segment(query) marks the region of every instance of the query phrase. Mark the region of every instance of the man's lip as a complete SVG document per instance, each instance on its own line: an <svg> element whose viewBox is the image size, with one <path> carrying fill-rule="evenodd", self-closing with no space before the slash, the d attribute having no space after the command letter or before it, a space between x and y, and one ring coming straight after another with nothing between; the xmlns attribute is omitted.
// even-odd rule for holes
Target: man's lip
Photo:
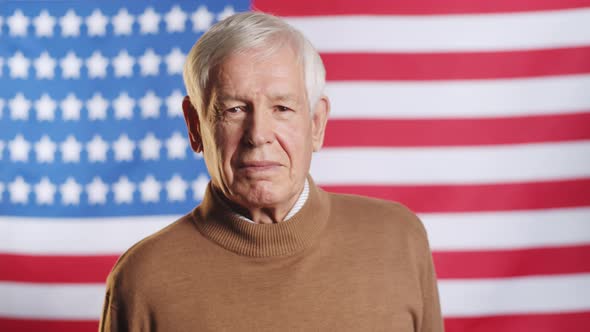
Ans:
<svg viewBox="0 0 590 332"><path fill-rule="evenodd" d="M249 161L247 162L243 162L239 164L240 169L241 168L251 168L249 167L258 168L277 166L280 166L280 163L272 161Z"/></svg>

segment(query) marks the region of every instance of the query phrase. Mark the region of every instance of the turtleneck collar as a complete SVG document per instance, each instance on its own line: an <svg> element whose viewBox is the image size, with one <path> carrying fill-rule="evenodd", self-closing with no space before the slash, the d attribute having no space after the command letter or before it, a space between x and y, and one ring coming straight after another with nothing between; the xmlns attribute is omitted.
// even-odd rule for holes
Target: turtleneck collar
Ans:
<svg viewBox="0 0 590 332"><path fill-rule="evenodd" d="M330 210L328 195L315 185L312 179L308 176L309 190L309 196L301 209L286 222L267 224L254 224L244 220L227 206L209 184L202 202L192 213L194 222L202 234L226 249L242 255L249 256L263 257L289 255L299 251L312 245L326 225Z"/></svg>
<svg viewBox="0 0 590 332"><path fill-rule="evenodd" d="M307 179L306 179L304 183L304 187L298 199L294 205L285 217L283 221L287 221L299 211L303 206L307 199L309 195L309 183ZM255 222L247 217L238 213L234 211L235 214L240 218L248 222L256 224L255 223Z"/></svg>

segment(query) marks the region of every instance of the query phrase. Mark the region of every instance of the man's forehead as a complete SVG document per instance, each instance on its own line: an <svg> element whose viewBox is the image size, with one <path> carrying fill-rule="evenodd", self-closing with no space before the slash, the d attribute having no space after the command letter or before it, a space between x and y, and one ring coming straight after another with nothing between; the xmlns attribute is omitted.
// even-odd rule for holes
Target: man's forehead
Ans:
<svg viewBox="0 0 590 332"><path fill-rule="evenodd" d="M255 71L259 71L261 67L265 69L265 73L271 72L282 73L293 71L302 72L303 67L296 51L288 45L284 45L279 47L274 47L270 46L264 49L256 48L247 49L234 52L225 57L218 66L217 70L219 74L226 74L235 75L237 72L246 73L250 70Z"/></svg>

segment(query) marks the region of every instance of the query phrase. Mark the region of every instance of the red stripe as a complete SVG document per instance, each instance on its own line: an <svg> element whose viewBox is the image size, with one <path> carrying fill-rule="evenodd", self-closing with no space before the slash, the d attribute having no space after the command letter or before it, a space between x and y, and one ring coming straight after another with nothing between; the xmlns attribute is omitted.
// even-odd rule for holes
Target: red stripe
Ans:
<svg viewBox="0 0 590 332"><path fill-rule="evenodd" d="M33 282L40 283L104 283L109 273L117 260L118 256L37 256L6 254L0 254L0 280L5 281Z"/></svg>
<svg viewBox="0 0 590 332"><path fill-rule="evenodd" d="M480 317L460 318L445 318L445 332L462 332L466 331L489 332L522 332L526 331L543 332L555 332L559 331L578 332L588 332L590 325L590 312L565 313L529 314Z"/></svg>
<svg viewBox="0 0 590 332"><path fill-rule="evenodd" d="M437 251L433 253L438 279L463 278L495 278L534 275L548 275L590 272L590 245L565 247L512 250L472 251ZM103 283L116 260L117 256L90 256L86 257L66 256L38 256L10 255L2 254L0 258L0 280L5 281L44 283ZM84 260L83 264L79 263Z"/></svg>
<svg viewBox="0 0 590 332"><path fill-rule="evenodd" d="M260 0L253 0L252 9L271 13L281 16L304 16L327 15L355 15L360 14L383 15L422 15L445 14L490 13L513 12L566 9L590 6L590 1L586 0L509 0L487 1L459 0L448 0L444 1L434 0L423 0L419 1L407 0L367 0L363 1L355 0L292 1Z"/></svg>
<svg viewBox="0 0 590 332"><path fill-rule="evenodd" d="M328 81L383 80L448 80L471 79L491 79L574 74L586 73L590 72L590 47L573 47L567 48L518 51L485 52L445 53L325 53L321 55L326 67Z"/></svg>
<svg viewBox="0 0 590 332"><path fill-rule="evenodd" d="M41 331L46 332L94 332L98 331L98 321L94 320L82 321L54 320L15 319L0 317L0 331L13 332L37 332Z"/></svg>
<svg viewBox="0 0 590 332"><path fill-rule="evenodd" d="M535 275L548 275L590 272L590 245L580 246L510 250L478 251L456 251L450 252L438 251L432 252L438 279L465 278L496 278Z"/></svg>
<svg viewBox="0 0 590 332"><path fill-rule="evenodd" d="M325 138L324 145L330 147L385 147L408 146L449 146L513 144L525 143L567 141L590 139L590 112L570 114L495 118L429 119L335 119L329 121Z"/></svg>
<svg viewBox="0 0 590 332"><path fill-rule="evenodd" d="M322 185L321 187L328 191L361 195L402 202L416 212L467 212L542 209L568 207L590 206L590 178L554 181L480 185L431 185L415 186L375 185L371 186L357 185Z"/></svg>

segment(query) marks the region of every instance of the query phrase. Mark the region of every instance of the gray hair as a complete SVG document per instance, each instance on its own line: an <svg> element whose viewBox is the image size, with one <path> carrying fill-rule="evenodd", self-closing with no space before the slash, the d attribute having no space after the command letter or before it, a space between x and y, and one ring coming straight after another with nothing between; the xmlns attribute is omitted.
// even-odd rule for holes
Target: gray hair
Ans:
<svg viewBox="0 0 590 332"><path fill-rule="evenodd" d="M263 55L270 55L286 44L294 48L303 69L307 98L311 113L323 93L325 82L325 69L319 54L303 34L282 20L274 16L258 12L246 12L233 15L215 24L194 44L187 57L183 70L183 77L186 89L194 107L206 110L209 103L212 74L229 56L253 49L260 49Z"/></svg>

